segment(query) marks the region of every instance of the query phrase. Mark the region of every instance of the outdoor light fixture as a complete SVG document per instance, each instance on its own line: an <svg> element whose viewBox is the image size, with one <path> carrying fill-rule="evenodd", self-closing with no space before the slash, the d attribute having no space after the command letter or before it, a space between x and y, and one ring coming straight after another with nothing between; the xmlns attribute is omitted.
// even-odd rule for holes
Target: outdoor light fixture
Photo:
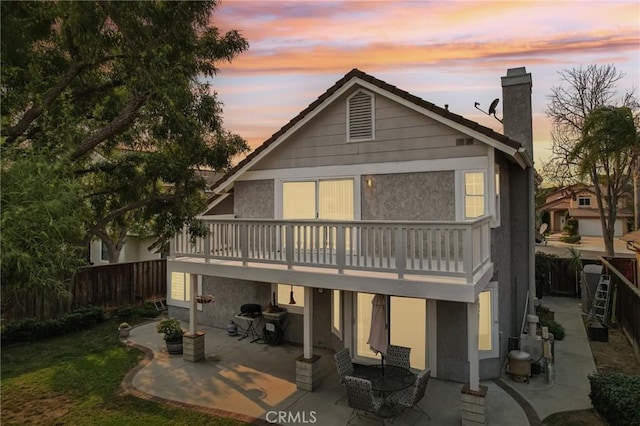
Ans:
<svg viewBox="0 0 640 426"><path fill-rule="evenodd" d="M370 188L372 187L373 183L372 179L371 178L367 178L366 181L366 186Z"/></svg>
<svg viewBox="0 0 640 426"><path fill-rule="evenodd" d="M296 303L295 299L294 298L293 285L291 285L290 298L289 304L291 305L295 305Z"/></svg>

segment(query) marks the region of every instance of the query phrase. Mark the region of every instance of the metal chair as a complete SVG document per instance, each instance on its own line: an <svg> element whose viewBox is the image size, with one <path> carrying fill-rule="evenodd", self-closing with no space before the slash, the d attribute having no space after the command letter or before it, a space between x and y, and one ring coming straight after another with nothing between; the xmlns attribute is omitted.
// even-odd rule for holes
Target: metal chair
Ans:
<svg viewBox="0 0 640 426"><path fill-rule="evenodd" d="M388 345L387 352L384 359L387 364L392 365L403 367L409 369L410 367L410 354L411 348L402 346Z"/></svg>
<svg viewBox="0 0 640 426"><path fill-rule="evenodd" d="M346 349L341 350L334 355L334 358L338 375L341 385L345 386L344 385L344 380L345 376L353 374L354 370L353 364L351 360L349 349L345 348Z"/></svg>
<svg viewBox="0 0 640 426"><path fill-rule="evenodd" d="M391 394L388 398L388 401L399 407L402 411L414 409L419 412L426 415L429 420L431 420L431 418L427 412L417 405L425 396L427 384L430 378L430 370L422 370L417 376L414 386Z"/></svg>
<svg viewBox="0 0 640 426"><path fill-rule="evenodd" d="M344 378L348 375L352 375L354 372L354 368L353 364L351 360L349 349L346 348L334 354L334 359L338 376L341 386L345 387ZM340 403L347 397L344 394L342 397L335 401L335 405Z"/></svg>
<svg viewBox="0 0 640 426"><path fill-rule="evenodd" d="M360 420L360 411L372 414L381 420L383 425L385 424L384 419L380 419L380 411L382 407L383 400L374 396L373 394L371 381L361 378L350 376L345 376L344 380L347 392L348 407L354 408L347 423L347 425L353 424L350 422L356 417Z"/></svg>

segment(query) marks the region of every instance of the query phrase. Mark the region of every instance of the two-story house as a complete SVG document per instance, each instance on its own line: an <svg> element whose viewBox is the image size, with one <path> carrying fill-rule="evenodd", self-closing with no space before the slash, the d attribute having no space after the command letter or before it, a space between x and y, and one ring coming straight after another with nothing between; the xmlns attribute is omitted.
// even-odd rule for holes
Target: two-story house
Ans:
<svg viewBox="0 0 640 426"><path fill-rule="evenodd" d="M545 203L537 208L537 212L544 211L549 211L549 232L562 232L566 222L566 217L570 217L578 220L579 234L586 236L602 236L602 230L599 211L594 187L582 184L574 184L557 190L547 195ZM619 199L616 211L615 233L616 237L622 236L627 230L627 222L633 218L633 212L626 206L630 204L630 193ZM605 205L605 215L610 210Z"/></svg>
<svg viewBox="0 0 640 426"><path fill-rule="evenodd" d="M478 379L499 377L508 351L508 337L519 335L532 269L533 231L526 218L533 217L532 191L531 75L523 68L515 68L502 78L505 136L354 68L217 182L212 200L201 218L209 231L208 237L193 239L185 233L174 238L168 263L168 313L185 320L196 313L190 294L194 291L216 295L215 309L198 309L197 322L223 329L245 303L269 304L274 293L279 304L289 309L285 339L303 344L304 358L313 358L313 347L348 348L357 360L376 358L367 343L373 295L380 294L387 296L391 343L411 347L411 366L430 369L436 378L470 383L477 388Z"/></svg>

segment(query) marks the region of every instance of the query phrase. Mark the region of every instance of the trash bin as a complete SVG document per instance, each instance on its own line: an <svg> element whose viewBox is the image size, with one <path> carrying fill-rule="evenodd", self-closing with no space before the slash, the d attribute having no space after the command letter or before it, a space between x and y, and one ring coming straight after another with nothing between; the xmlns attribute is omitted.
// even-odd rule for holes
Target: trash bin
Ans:
<svg viewBox="0 0 640 426"><path fill-rule="evenodd" d="M507 373L510 374L513 380L521 382L528 382L531 372L531 357L529 353L519 350L514 350L509 352L508 357Z"/></svg>

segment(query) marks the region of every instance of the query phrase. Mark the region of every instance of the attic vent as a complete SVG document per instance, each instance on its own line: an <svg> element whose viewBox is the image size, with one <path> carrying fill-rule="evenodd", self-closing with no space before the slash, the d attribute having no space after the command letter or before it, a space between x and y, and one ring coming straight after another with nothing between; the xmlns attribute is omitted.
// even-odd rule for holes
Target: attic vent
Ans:
<svg viewBox="0 0 640 426"><path fill-rule="evenodd" d="M460 139L456 139L456 146L462 146L469 145L473 145L473 138L462 138Z"/></svg>
<svg viewBox="0 0 640 426"><path fill-rule="evenodd" d="M374 99L372 95L362 91L360 91L348 98L347 103L348 141L360 140L372 140L374 133Z"/></svg>

